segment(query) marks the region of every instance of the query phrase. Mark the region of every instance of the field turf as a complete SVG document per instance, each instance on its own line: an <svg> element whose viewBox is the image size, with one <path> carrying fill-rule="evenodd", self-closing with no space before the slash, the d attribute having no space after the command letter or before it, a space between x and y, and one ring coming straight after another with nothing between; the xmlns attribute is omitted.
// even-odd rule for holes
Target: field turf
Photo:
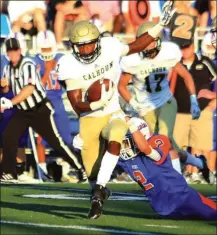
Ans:
<svg viewBox="0 0 217 235"><path fill-rule="evenodd" d="M87 215L89 208L89 193L87 184L56 184L18 185L1 185L1 235L10 234L14 234L18 235L25 234L46 234L53 235L62 234L66 235L73 234L132 234L138 235L173 234L216 234L216 222L212 221L192 220L178 221L160 218L151 208L139 187L135 184L109 184L109 188L114 192L111 200L106 201L104 207L104 214L97 220L88 220ZM216 200L216 187L207 185L198 185L193 187L206 196L212 196Z"/></svg>

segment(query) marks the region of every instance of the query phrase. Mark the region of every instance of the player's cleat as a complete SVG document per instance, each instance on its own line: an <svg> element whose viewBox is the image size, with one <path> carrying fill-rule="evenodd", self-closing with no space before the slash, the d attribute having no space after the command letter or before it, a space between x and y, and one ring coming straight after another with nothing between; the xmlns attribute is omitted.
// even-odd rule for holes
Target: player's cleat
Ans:
<svg viewBox="0 0 217 235"><path fill-rule="evenodd" d="M202 173L201 172L199 173L194 173L196 172L192 173L192 175L191 179L190 184L207 184L207 182L203 177Z"/></svg>
<svg viewBox="0 0 217 235"><path fill-rule="evenodd" d="M91 202L91 206L90 210L88 214L88 218L91 219L96 219L100 217L102 213L103 209L103 200L107 200L109 197L111 193L109 189L104 187L100 185L97 185L93 188L92 193Z"/></svg>
<svg viewBox="0 0 217 235"><path fill-rule="evenodd" d="M103 202L104 201L100 200L100 198L94 196L94 197L91 198L91 208L88 214L88 218L91 219L96 219L100 217L102 213L103 209Z"/></svg>
<svg viewBox="0 0 217 235"><path fill-rule="evenodd" d="M88 182L87 175L84 169L82 168L83 169L79 170L78 175L79 180L78 183L84 183Z"/></svg>
<svg viewBox="0 0 217 235"><path fill-rule="evenodd" d="M217 173L215 172L211 172L210 170L209 176L209 180L210 184L216 184L217 182Z"/></svg>
<svg viewBox="0 0 217 235"><path fill-rule="evenodd" d="M18 183L17 177L16 177L11 174L9 174L3 173L0 179L0 182L3 183Z"/></svg>
<svg viewBox="0 0 217 235"><path fill-rule="evenodd" d="M210 171L207 165L207 161L204 155L200 155L195 157L198 158L203 162L203 169L200 169L200 173L201 172L204 179L208 182L209 182L209 173Z"/></svg>
<svg viewBox="0 0 217 235"><path fill-rule="evenodd" d="M192 179L192 173L186 172L185 174L184 172L184 177L187 183L190 184Z"/></svg>

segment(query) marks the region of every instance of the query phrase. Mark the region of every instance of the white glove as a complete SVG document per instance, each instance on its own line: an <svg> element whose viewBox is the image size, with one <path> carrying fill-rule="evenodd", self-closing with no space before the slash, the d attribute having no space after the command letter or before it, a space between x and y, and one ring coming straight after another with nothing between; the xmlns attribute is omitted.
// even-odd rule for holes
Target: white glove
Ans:
<svg viewBox="0 0 217 235"><path fill-rule="evenodd" d="M83 141L79 134L75 136L73 140L73 147L77 149L82 150L83 146Z"/></svg>
<svg viewBox="0 0 217 235"><path fill-rule="evenodd" d="M170 0L172 1L166 1L164 5L163 4L162 13L159 24L163 27L167 26L170 22L173 16L176 11L176 9L173 9L174 1L175 0Z"/></svg>
<svg viewBox="0 0 217 235"><path fill-rule="evenodd" d="M0 100L0 108L1 112L4 112L4 110L13 108L13 104L12 104L11 100L8 99L4 97L3 96Z"/></svg>
<svg viewBox="0 0 217 235"><path fill-rule="evenodd" d="M138 103L135 99L136 98L131 98L131 101L130 99L129 103L132 107L134 110L138 112L140 110L141 106L142 105Z"/></svg>
<svg viewBox="0 0 217 235"><path fill-rule="evenodd" d="M132 98L129 103L132 107L139 115L141 117L143 117L147 113L152 110L155 109L155 106L150 103L151 104L141 104L136 101L135 98Z"/></svg>
<svg viewBox="0 0 217 235"><path fill-rule="evenodd" d="M131 118L131 119L127 121L127 123L129 127L130 133L133 133L139 130L138 127L137 118L133 118L135 117Z"/></svg>
<svg viewBox="0 0 217 235"><path fill-rule="evenodd" d="M102 84L101 93L101 97L99 101L91 102L90 105L91 110L93 110L93 111L104 107L107 106L107 105L111 99L114 93L115 89L113 85L112 86L112 82L110 79L109 85L109 89L107 92L106 89L105 84Z"/></svg>

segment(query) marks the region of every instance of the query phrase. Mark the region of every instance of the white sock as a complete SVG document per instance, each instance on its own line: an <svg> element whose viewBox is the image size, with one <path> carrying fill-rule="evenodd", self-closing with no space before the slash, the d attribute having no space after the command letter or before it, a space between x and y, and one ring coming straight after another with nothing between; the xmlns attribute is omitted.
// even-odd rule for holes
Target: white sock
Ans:
<svg viewBox="0 0 217 235"><path fill-rule="evenodd" d="M47 176L48 173L47 170L47 166L45 162L43 163L39 163L39 166Z"/></svg>
<svg viewBox="0 0 217 235"><path fill-rule="evenodd" d="M181 166L179 158L175 158L177 159L172 159L172 163L173 167L178 173L182 174L181 170Z"/></svg>
<svg viewBox="0 0 217 235"><path fill-rule="evenodd" d="M97 178L97 184L102 186L105 187L105 186L109 181L111 177L113 171L118 161L119 157L119 156L111 154L107 150L103 157L101 164L101 165Z"/></svg>
<svg viewBox="0 0 217 235"><path fill-rule="evenodd" d="M186 156L187 156L187 160L186 160L185 164L189 164L190 165L195 166L201 169L204 167L203 164L202 160L198 158L197 158L189 153L187 152L185 152Z"/></svg>

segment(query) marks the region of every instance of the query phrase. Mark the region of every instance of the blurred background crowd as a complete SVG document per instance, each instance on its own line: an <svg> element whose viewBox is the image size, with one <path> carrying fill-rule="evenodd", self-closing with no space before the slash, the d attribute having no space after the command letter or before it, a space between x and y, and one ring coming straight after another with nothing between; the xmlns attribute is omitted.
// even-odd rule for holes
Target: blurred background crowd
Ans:
<svg viewBox="0 0 217 235"><path fill-rule="evenodd" d="M1 33L0 37L1 47L1 53L4 53L4 39L11 35L16 35L20 41L23 52L25 54L33 55L37 53L36 36L40 31L44 31L48 29L54 32L57 44L57 50L66 53L70 53L68 42L68 36L70 28L74 23L83 20L89 20L97 25L102 34L112 35L128 43L135 38L135 33L139 25L146 21L152 21L156 23L159 21L163 4L166 0L156 1L141 0L129 1L80 1L55 0L27 1L3 1L1 3ZM216 50L212 45L209 33L213 19L216 15L216 1L208 0L196 0L194 1L175 1L174 7L177 8L178 13L188 14L196 17L196 22L197 26L194 39L194 51L198 54L206 56L216 64ZM199 149L207 156L209 168L211 168L212 172L216 172L216 140L213 136L213 149ZM49 165L45 171L51 176L54 168L61 173L55 178L56 181L60 180L63 173L69 174L69 166L60 160L56 166ZM189 183L205 183L203 179L198 174L196 169L188 167L185 172L185 176ZM67 101L65 94L64 97L65 107L70 116L72 125L72 136L78 132L78 125L76 117ZM113 182L131 182L131 179L125 174L117 169ZM170 28L164 30L164 40L169 40ZM25 154L31 153L31 146L28 142L25 147ZM216 117L216 111L213 111L213 131ZM67 176L64 180L68 181L73 181L73 177L69 178ZM194 151L197 155L197 151L190 149L194 147L189 145L189 151ZM49 154L51 150L48 147L45 154ZM206 79L209 86L212 82ZM213 90L212 85L208 87ZM183 91L183 101L185 95ZM52 153L52 158L56 154ZM205 119L204 123L209 121ZM40 156L40 148L38 152ZM20 163L24 162L20 159Z"/></svg>

